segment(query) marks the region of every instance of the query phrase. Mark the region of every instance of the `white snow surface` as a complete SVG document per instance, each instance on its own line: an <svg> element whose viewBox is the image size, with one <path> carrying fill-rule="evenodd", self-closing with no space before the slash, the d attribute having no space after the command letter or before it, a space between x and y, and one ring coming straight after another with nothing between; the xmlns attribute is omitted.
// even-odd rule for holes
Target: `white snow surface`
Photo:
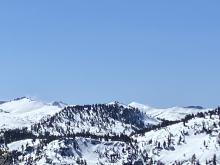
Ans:
<svg viewBox="0 0 220 165"><path fill-rule="evenodd" d="M82 160L86 160L88 165L96 165L101 163L106 165L110 165L114 162L111 162L110 155L118 153L119 154L124 157L122 158L117 160L114 164L118 165L122 165L124 163L122 163L128 155L128 153L122 153L122 149L128 147L127 143L121 142L103 142L91 139L81 138L77 138L75 139L70 139L65 141L63 140L55 140L51 142L46 146L45 145L44 150L42 154L42 158L37 161L37 165L56 164L58 165L63 164L67 164L69 165L76 164L77 159L79 158ZM24 151L26 148L26 146L30 146L34 148L36 150L39 144L39 139L36 139L35 143L32 139L27 139L19 141L8 144L9 151L11 151L16 150L21 152L22 150L22 146L24 146ZM28 158L30 156L34 156L32 157L36 158L35 151L31 153L29 153L24 157ZM45 163L48 161L45 159L51 160L51 163ZM21 165L25 164L24 162L20 162Z"/></svg>
<svg viewBox="0 0 220 165"><path fill-rule="evenodd" d="M50 115L52 115L60 111L62 108L48 104L44 103L40 101L33 100L25 97L25 98L10 101L0 105L0 115L0 126L2 129L15 128L28 127L32 124L37 122L44 117Z"/></svg>
<svg viewBox="0 0 220 165"><path fill-rule="evenodd" d="M137 108L141 110L141 111L154 118L164 119L172 121L177 120L179 120L183 118L188 114L195 114L199 112L206 112L212 109L210 108L201 109L189 108L180 107L162 108L155 108L142 104L135 102L133 102L129 104L130 107Z"/></svg>
<svg viewBox="0 0 220 165"><path fill-rule="evenodd" d="M218 157L217 164L220 164L220 146L217 141L220 128L219 126L216 128L213 127L213 123L219 123L219 116L213 116L211 120L209 117L203 118L197 118L190 120L184 127L183 123L175 124L162 129L156 130L151 131L146 133L142 136L135 136L139 145L139 149L143 151L146 150L149 154L154 160L158 160L167 164L172 164L176 161L180 162L184 164L189 164L193 155L195 154L197 159L198 159L202 165L206 163L206 161L212 160L214 154ZM204 123L207 128L209 127L214 132L211 134L201 133L203 125ZM171 146L169 149L168 147L164 148L163 145L164 142L167 142L167 138L170 136L172 140ZM162 147L159 149L156 147L160 141ZM152 145L147 143L152 139ZM182 137L182 141L179 143L180 136ZM188 133L185 136L184 133Z"/></svg>

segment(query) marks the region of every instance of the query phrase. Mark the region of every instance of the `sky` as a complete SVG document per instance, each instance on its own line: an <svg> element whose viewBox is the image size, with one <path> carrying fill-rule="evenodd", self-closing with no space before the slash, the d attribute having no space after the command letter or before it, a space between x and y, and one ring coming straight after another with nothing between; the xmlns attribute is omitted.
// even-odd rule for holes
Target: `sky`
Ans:
<svg viewBox="0 0 220 165"><path fill-rule="evenodd" d="M61 100L68 103L81 104L110 102L115 100L125 103L134 101L157 107L200 105L207 107L211 107L220 105L220 19L219 0L208 1L202 0L187 0L183 1L169 0L146 1L116 0L107 1L99 0L87 0L81 1L67 0L63 1L53 0L40 0L36 1L21 0L17 1L0 1L0 8L0 96L0 100L9 100L17 97L26 96L38 98L46 101Z"/></svg>

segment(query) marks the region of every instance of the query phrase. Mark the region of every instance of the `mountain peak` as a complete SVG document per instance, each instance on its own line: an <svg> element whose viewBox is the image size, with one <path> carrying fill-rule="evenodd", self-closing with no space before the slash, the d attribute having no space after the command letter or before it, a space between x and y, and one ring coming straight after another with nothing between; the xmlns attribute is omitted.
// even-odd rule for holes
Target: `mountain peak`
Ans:
<svg viewBox="0 0 220 165"><path fill-rule="evenodd" d="M29 97L24 96L22 97L15 98L14 100L11 101L17 101L24 100L35 101L33 99Z"/></svg>
<svg viewBox="0 0 220 165"><path fill-rule="evenodd" d="M128 106L135 108L137 108L141 110L146 110L151 109L151 107L137 102L131 102Z"/></svg>
<svg viewBox="0 0 220 165"><path fill-rule="evenodd" d="M118 101L116 101L108 103L108 105L116 105L121 106L125 108L129 108L129 106L127 106L127 105L122 103Z"/></svg>
<svg viewBox="0 0 220 165"><path fill-rule="evenodd" d="M60 108L63 108L67 106L68 104L65 103L61 101L55 101L50 105L56 106Z"/></svg>

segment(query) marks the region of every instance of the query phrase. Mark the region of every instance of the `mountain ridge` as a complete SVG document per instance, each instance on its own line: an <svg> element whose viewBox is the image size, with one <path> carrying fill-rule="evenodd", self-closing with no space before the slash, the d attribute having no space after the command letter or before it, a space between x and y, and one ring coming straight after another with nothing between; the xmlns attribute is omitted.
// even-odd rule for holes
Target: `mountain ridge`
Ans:
<svg viewBox="0 0 220 165"><path fill-rule="evenodd" d="M70 105L60 102L45 103L33 99L25 98L19 98L0 105L0 133L0 162L7 160L8 164L25 165L23 164L38 165L60 164L99 165L143 165L147 164L152 165L158 165L171 164L175 165L202 164L220 164L220 108L212 109L207 109L176 107L161 109L146 106L136 102L126 105L119 102L113 102L105 104L77 105Z"/></svg>

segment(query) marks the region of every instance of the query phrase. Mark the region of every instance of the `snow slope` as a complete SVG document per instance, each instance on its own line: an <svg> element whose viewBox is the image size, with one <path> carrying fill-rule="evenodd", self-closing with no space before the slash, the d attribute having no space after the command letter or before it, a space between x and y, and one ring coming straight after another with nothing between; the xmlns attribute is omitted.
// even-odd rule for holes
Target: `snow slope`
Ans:
<svg viewBox="0 0 220 165"><path fill-rule="evenodd" d="M204 118L197 118L190 120L184 127L183 123L175 124L159 130L154 130L146 133L142 136L136 136L139 148L142 152L147 151L151 157L155 160L160 161L166 164L172 164L175 162L180 162L184 164L190 163L191 160L194 153L201 164L206 164L206 161L212 160L215 153L218 158L220 158L220 146L218 142L218 135L220 131L220 125L217 125L219 122L219 116L216 115L211 118L208 115ZM212 130L212 133L208 134L203 131L203 125L208 129ZM170 135L171 139L171 145L168 149L167 144L167 140ZM162 147L164 142L166 142L166 147ZM218 159L217 162L217 164L220 164L220 159ZM212 123L216 123L216 126L215 128ZM149 144L149 142L151 139L153 143ZM160 148L157 147L160 142ZM181 136L181 141L179 140Z"/></svg>
<svg viewBox="0 0 220 165"><path fill-rule="evenodd" d="M164 119L172 121L177 120L184 118L187 114L195 114L199 112L206 112L212 109L209 108L205 109L188 108L180 107L162 108L155 108L138 103L134 102L133 102L128 105L131 107L137 108L141 110L148 115L154 118Z"/></svg>
<svg viewBox="0 0 220 165"><path fill-rule="evenodd" d="M55 113L59 112L62 108L57 106L54 106L50 104L46 104L42 102L30 99L30 98L23 97L23 98L7 102L0 105L0 127L3 128L12 128L29 127L34 123L38 122L41 119L46 116L55 114Z"/></svg>
<svg viewBox="0 0 220 165"><path fill-rule="evenodd" d="M36 165L49 164L76 164L77 160L86 161L88 165L94 165L101 164L109 165L113 164L122 165L122 162L126 160L129 155L128 150L123 153L122 152L123 147L128 149L129 145L123 142L107 142L84 138L78 138L74 139L55 140L51 142L45 147L44 146L43 152L39 155L40 159L39 158ZM26 160L30 155L37 159L36 152L37 148L40 146L41 140L40 142L38 138L34 143L32 139L27 139L15 142L8 145L10 151L16 150L22 153L22 144L24 147L24 153ZM26 152L26 146L33 147L33 151L29 152ZM117 154L121 156L114 160L111 159L111 155L114 155ZM20 163L23 164L25 163Z"/></svg>

